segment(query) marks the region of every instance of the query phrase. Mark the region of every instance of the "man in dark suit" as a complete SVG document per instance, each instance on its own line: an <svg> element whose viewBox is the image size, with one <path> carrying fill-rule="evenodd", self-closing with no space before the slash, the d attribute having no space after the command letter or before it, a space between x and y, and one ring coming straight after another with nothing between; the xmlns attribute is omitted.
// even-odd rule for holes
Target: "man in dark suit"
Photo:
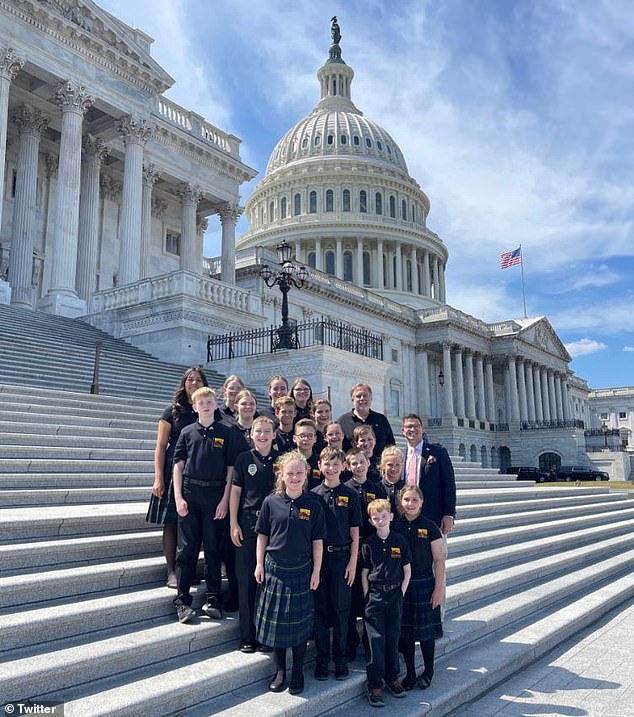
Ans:
<svg viewBox="0 0 634 717"><path fill-rule="evenodd" d="M422 419L416 414L407 414L402 421L402 430L408 446L404 470L405 484L417 484L423 493L424 501L422 511L423 516L437 524L444 536L453 531L456 509L456 490L453 466L445 448L439 444L430 444L425 440Z"/></svg>

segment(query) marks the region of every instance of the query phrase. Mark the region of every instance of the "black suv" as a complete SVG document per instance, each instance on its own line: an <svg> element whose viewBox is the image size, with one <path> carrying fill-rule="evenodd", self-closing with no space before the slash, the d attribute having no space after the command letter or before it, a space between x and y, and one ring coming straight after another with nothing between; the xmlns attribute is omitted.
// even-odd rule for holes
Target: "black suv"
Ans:
<svg viewBox="0 0 634 717"><path fill-rule="evenodd" d="M526 466L514 467L510 467L506 469L506 473L510 475L516 475L518 480L531 480L540 483L554 480L553 472L542 470L536 467Z"/></svg>
<svg viewBox="0 0 634 717"><path fill-rule="evenodd" d="M585 466L563 465L556 472L556 479L560 481L589 481L593 480L598 481L605 481L609 480L609 473Z"/></svg>

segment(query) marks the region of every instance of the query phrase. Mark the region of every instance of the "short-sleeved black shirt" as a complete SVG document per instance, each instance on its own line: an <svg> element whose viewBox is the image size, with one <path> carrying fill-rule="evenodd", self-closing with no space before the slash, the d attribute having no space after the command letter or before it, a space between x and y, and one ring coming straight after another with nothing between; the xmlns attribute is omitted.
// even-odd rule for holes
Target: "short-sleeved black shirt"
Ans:
<svg viewBox="0 0 634 717"><path fill-rule="evenodd" d="M220 423L214 422L208 427L202 426L198 421L183 429L178 440L174 457L174 462L185 460L183 478L216 483L220 483L226 480L227 468L234 465L240 446L236 445L235 434L232 429Z"/></svg>
<svg viewBox="0 0 634 717"><path fill-rule="evenodd" d="M313 453L307 460L309 467L307 486L307 490L310 491L321 484L322 480L321 472L319 468L319 458Z"/></svg>
<svg viewBox="0 0 634 717"><path fill-rule="evenodd" d="M275 440L279 448L280 455L281 454L295 449L296 447L293 440L293 431L287 432L282 431L280 427L276 431L276 436Z"/></svg>
<svg viewBox="0 0 634 717"><path fill-rule="evenodd" d="M398 513L397 508L397 502L398 494L405 485L404 479L400 479L397 483L393 484L383 479L380 484L386 493L386 498L390 501L391 507L391 511L394 515L396 517Z"/></svg>
<svg viewBox="0 0 634 717"><path fill-rule="evenodd" d="M345 545L351 542L350 533L350 528L356 527L361 528L362 523L361 506L358 494L346 485L339 483L335 488L329 488L323 480L320 485L313 489L312 493L320 498L323 503L327 530L326 544L338 546Z"/></svg>
<svg viewBox="0 0 634 717"><path fill-rule="evenodd" d="M240 501L240 510L246 510L255 511L260 510L264 500L272 491L275 480L273 466L279 454L273 450L266 456L262 456L255 448L249 451L240 453L236 460L232 484L241 488Z"/></svg>
<svg viewBox="0 0 634 717"><path fill-rule="evenodd" d="M385 491L380 483L373 481L368 478L364 483L358 483L354 477L344 484L351 488L359 496L363 521L359 537L364 538L376 531L370 522L367 507L373 500L387 497Z"/></svg>
<svg viewBox="0 0 634 717"><path fill-rule="evenodd" d="M376 444L373 453L374 457L379 457L386 446L391 445L395 445L395 441L391 426L385 415L370 409L369 413L365 421L359 417L352 411L342 414L336 421L340 424L344 433L343 449L347 451L352 447L353 430L360 425L370 425L374 430L376 437Z"/></svg>
<svg viewBox="0 0 634 717"><path fill-rule="evenodd" d="M410 548L412 563L412 578L427 573L432 569L433 561L431 546L432 542L442 537L439 529L434 522L421 515L411 522L402 516L392 523L393 530L405 537Z"/></svg>
<svg viewBox="0 0 634 717"><path fill-rule="evenodd" d="M392 530L384 541L375 533L367 537L361 548L361 565L363 569L369 569L368 582L378 584L392 584L401 583L403 579L403 567L411 563L411 556L409 546L404 536Z"/></svg>
<svg viewBox="0 0 634 717"><path fill-rule="evenodd" d="M302 562L312 557L312 541L317 540L324 540L326 536L326 528L323 509L320 503L314 496L304 493L292 500L286 493L282 494L275 493L266 497L262 505L256 526L256 532L268 536L267 552L273 557L288 562Z"/></svg>

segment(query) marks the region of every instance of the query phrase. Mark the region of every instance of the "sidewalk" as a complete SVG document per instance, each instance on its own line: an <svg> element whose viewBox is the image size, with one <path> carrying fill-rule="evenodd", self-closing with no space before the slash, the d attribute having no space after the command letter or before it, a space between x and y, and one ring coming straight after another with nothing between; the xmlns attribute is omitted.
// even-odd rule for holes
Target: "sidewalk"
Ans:
<svg viewBox="0 0 634 717"><path fill-rule="evenodd" d="M597 624L564 643L533 665L469 706L452 713L452 717L557 717L562 716L587 717L634 717L634 601L630 601L616 610L609 613Z"/></svg>

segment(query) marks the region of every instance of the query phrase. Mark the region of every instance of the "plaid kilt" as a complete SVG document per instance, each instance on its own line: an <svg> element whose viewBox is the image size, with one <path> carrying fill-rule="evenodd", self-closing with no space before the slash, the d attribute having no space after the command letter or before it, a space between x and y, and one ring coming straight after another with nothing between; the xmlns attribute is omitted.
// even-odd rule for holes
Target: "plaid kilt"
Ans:
<svg viewBox="0 0 634 717"><path fill-rule="evenodd" d="M166 457L164 465L164 479L165 489L163 497L160 498L152 494L150 500L145 522L162 525L167 524L177 525L178 519L172 481L172 450Z"/></svg>
<svg viewBox="0 0 634 717"><path fill-rule="evenodd" d="M264 569L265 575L263 583L258 587L255 612L256 638L262 644L276 648L292 647L307 641L313 632L314 610L314 598L309 586L313 565L311 560L299 564L295 563L289 564L275 561L267 552Z"/></svg>
<svg viewBox="0 0 634 717"><path fill-rule="evenodd" d="M432 610L430 599L435 586L435 577L430 572L430 576L412 577L407 591L404 597L403 605L401 635L415 641L419 641L439 638L443 636L440 605Z"/></svg>

